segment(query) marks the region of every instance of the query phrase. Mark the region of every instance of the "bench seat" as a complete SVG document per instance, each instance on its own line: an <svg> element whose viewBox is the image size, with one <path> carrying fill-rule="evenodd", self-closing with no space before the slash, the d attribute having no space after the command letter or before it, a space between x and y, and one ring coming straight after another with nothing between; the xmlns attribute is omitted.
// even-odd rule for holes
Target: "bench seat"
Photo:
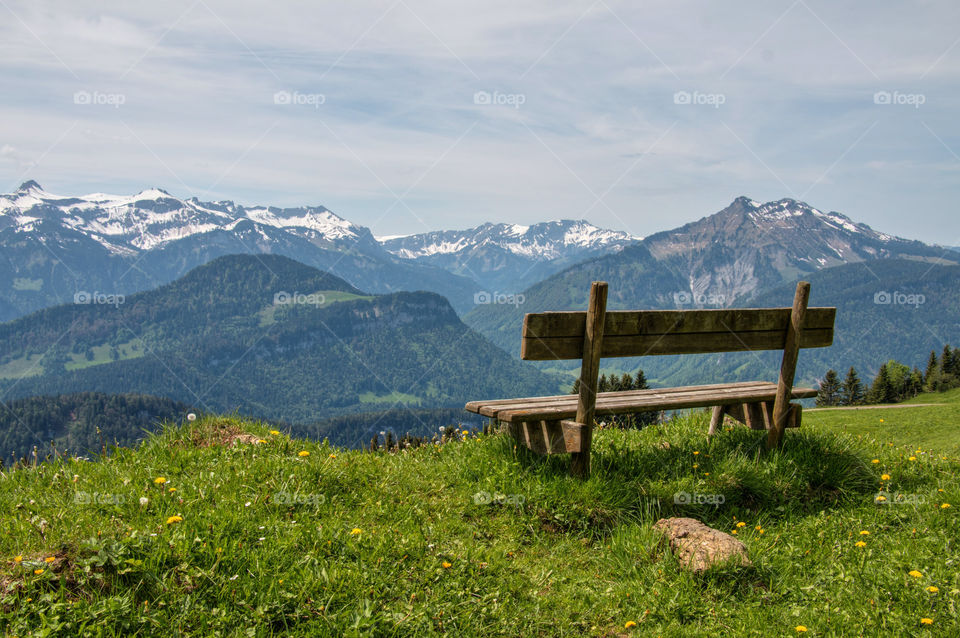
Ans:
<svg viewBox="0 0 960 638"><path fill-rule="evenodd" d="M773 402L777 391L777 383L757 381L681 387L597 393L595 412L596 416L634 413L655 410L667 410ZM532 421L554 421L574 418L577 412L578 394L501 400L475 401L466 404L466 410L504 422L513 423ZM816 397L817 393L815 389L794 387L790 398L795 399Z"/></svg>

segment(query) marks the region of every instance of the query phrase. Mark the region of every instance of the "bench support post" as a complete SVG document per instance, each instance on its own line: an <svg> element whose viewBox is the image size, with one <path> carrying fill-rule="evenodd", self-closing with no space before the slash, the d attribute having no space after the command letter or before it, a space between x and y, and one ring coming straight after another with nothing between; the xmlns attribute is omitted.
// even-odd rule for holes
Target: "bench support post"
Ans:
<svg viewBox="0 0 960 638"><path fill-rule="evenodd" d="M775 448L780 445L790 408L789 403L795 374L804 317L809 299L810 283L801 280L797 286L790 319L787 328L779 379L766 446L768 450Z"/></svg>
<svg viewBox="0 0 960 638"><path fill-rule="evenodd" d="M606 282L592 282L586 317L577 412L575 421L582 426L580 434L580 451L572 453L570 472L572 476L585 479L590 473L590 456L599 371L599 365L603 336L608 286Z"/></svg>

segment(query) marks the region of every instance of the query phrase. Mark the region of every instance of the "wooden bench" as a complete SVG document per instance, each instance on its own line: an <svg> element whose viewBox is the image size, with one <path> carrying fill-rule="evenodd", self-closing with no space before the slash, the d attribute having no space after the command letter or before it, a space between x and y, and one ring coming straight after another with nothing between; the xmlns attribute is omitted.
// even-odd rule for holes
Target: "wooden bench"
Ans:
<svg viewBox="0 0 960 638"><path fill-rule="evenodd" d="M591 443L595 416L706 407L713 407L709 433L714 434L726 414L751 428L768 430L767 448L779 446L785 427L800 427L802 406L789 400L817 396L814 389L792 387L799 349L831 346L836 308L807 308L810 287L807 282L799 282L792 308L636 311L606 311L607 282L593 282L586 312L548 312L525 315L520 358L527 360L582 359L578 394L470 402L465 409L504 422L517 439L535 452L548 454L571 453L571 474L581 477L589 476ZM783 350L778 383L758 381L643 390L596 393L600 358L748 351Z"/></svg>

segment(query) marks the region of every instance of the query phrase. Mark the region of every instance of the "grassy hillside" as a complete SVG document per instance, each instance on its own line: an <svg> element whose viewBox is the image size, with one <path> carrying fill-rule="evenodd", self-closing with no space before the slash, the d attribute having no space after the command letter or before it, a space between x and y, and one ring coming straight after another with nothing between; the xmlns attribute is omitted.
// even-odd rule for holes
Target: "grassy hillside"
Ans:
<svg viewBox="0 0 960 638"><path fill-rule="evenodd" d="M842 409L830 408L803 412L804 424L826 432L837 433L841 432L855 436L866 437L898 446L915 446L922 449L934 449L953 454L960 453L960 388L943 393L924 393L899 405L912 407L890 407L864 406L854 409ZM928 407L921 404L934 403Z"/></svg>
<svg viewBox="0 0 960 638"><path fill-rule="evenodd" d="M800 625L811 635L956 635L960 589L957 511L960 507L960 459L808 428L789 432L782 453L759 455L765 433L727 429L708 443L705 412L670 424L637 431L600 431L595 438L594 475L583 483L566 477L566 459L534 457L501 435L393 454L371 454L293 440L258 423L214 417L162 431L137 450L122 450L100 462L67 461L6 471L0 478L0 534L0 630L13 635L182 634L353 636L470 636L797 635ZM686 572L658 544L650 526L662 516L694 516L724 531L736 530L755 563L751 568L722 567L699 577ZM917 496L923 505L874 503L880 488ZM723 496L719 506L675 505L675 493Z"/></svg>

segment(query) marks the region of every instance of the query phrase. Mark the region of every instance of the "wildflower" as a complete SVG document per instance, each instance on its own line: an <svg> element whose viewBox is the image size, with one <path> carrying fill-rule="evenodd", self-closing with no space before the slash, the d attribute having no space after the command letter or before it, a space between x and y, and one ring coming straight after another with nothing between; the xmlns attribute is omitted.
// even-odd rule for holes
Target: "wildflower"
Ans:
<svg viewBox="0 0 960 638"><path fill-rule="evenodd" d="M704 476L708 476L711 474L708 472L703 473Z"/></svg>
<svg viewBox="0 0 960 638"><path fill-rule="evenodd" d="M43 569L37 568L39 569L35 569L34 572L35 575L39 575L43 574L45 570Z"/></svg>
<svg viewBox="0 0 960 638"><path fill-rule="evenodd" d="M912 461L916 461L916 457L914 456L912 456L907 460Z"/></svg>
<svg viewBox="0 0 960 638"><path fill-rule="evenodd" d="M762 526L760 525L756 525L755 528L755 530L759 531L762 530Z"/></svg>
<svg viewBox="0 0 960 638"><path fill-rule="evenodd" d="M154 484L161 485L165 484L168 480L164 477L161 476L154 479Z"/></svg>
<svg viewBox="0 0 960 638"><path fill-rule="evenodd" d="M761 529L758 530L758 533L762 535L763 534L765 533L765 530L761 528Z"/></svg>
<svg viewBox="0 0 960 638"><path fill-rule="evenodd" d="M874 459L870 462L874 464L879 464L880 462L880 460L878 459Z"/></svg>
<svg viewBox="0 0 960 638"><path fill-rule="evenodd" d="M884 422L884 419L881 418L880 421L881 423Z"/></svg>
<svg viewBox="0 0 960 638"><path fill-rule="evenodd" d="M693 454L695 455L699 455L700 452L698 451L694 451Z"/></svg>
<svg viewBox="0 0 960 638"><path fill-rule="evenodd" d="M310 452L305 450L301 450L303 451L298 452L298 456L301 457L308 457L310 454Z"/></svg>
<svg viewBox="0 0 960 638"><path fill-rule="evenodd" d="M448 569L452 567L452 565L450 562L444 561L442 562L442 566L444 569Z"/></svg>
<svg viewBox="0 0 960 638"><path fill-rule="evenodd" d="M870 533L869 531L865 530L861 530L860 533L860 535L869 535Z"/></svg>
<svg viewBox="0 0 960 638"><path fill-rule="evenodd" d="M799 625L795 627L795 631L799 633L803 633L807 632L807 627L803 625Z"/></svg>
<svg viewBox="0 0 960 638"><path fill-rule="evenodd" d="M951 507L952 506L948 503L944 503L939 507L942 509L946 509Z"/></svg>
<svg viewBox="0 0 960 638"><path fill-rule="evenodd" d="M737 529L733 529L732 531L731 529L731 534L733 535L737 535L738 531Z"/></svg>
<svg viewBox="0 0 960 638"><path fill-rule="evenodd" d="M141 497L140 496L139 501L140 506L145 506L149 503L149 499L146 497Z"/></svg>
<svg viewBox="0 0 960 638"><path fill-rule="evenodd" d="M741 528L747 525L746 524L746 523L742 521L740 523L739 521L736 525L737 528Z"/></svg>
<svg viewBox="0 0 960 638"><path fill-rule="evenodd" d="M637 626L637 623L633 621L627 621L624 625L624 629L629 629Z"/></svg>
<svg viewBox="0 0 960 638"><path fill-rule="evenodd" d="M263 444L267 443L267 441L263 439L258 439L257 443L259 444Z"/></svg>
<svg viewBox="0 0 960 638"><path fill-rule="evenodd" d="M860 548L865 547L866 547L866 543L863 541L859 541L855 543L855 546Z"/></svg>
<svg viewBox="0 0 960 638"><path fill-rule="evenodd" d="M22 555L18 555L14 557L14 562L19 564L20 563L21 563L23 559Z"/></svg>
<svg viewBox="0 0 960 638"><path fill-rule="evenodd" d="M270 435L275 436L279 435L281 433L277 430L270 430L269 433Z"/></svg>
<svg viewBox="0 0 960 638"><path fill-rule="evenodd" d="M932 625L934 621L930 618L925 617L920 619L920 623L926 625Z"/></svg>
<svg viewBox="0 0 960 638"><path fill-rule="evenodd" d="M358 535L362 533L362 530L359 528L353 528L350 533L350 535Z"/></svg>
<svg viewBox="0 0 960 638"><path fill-rule="evenodd" d="M916 570L911 570L911 571L907 573L914 578L918 578L922 577L922 573Z"/></svg>
<svg viewBox="0 0 960 638"><path fill-rule="evenodd" d="M192 422L193 421L197 420L195 419L197 418L195 413L189 413L187 416L187 420Z"/></svg>
<svg viewBox="0 0 960 638"><path fill-rule="evenodd" d="M334 459L336 458L336 454L331 453L330 455L329 453L329 457L330 459Z"/></svg>
<svg viewBox="0 0 960 638"><path fill-rule="evenodd" d="M177 515L173 515L173 516L168 517L166 522L168 526L169 525L176 523L182 522L183 520L182 516Z"/></svg>
<svg viewBox="0 0 960 638"><path fill-rule="evenodd" d="M930 593L938 593L939 591L938 587L934 586L929 586L925 589Z"/></svg>
<svg viewBox="0 0 960 638"><path fill-rule="evenodd" d="M882 474L881 476L881 480L890 480L891 478L892 477L888 474Z"/></svg>
<svg viewBox="0 0 960 638"><path fill-rule="evenodd" d="M168 489L168 493L173 493L177 491L175 487L171 487Z"/></svg>
<svg viewBox="0 0 960 638"><path fill-rule="evenodd" d="M54 556L49 556L44 559L44 560L47 564L52 563L56 560Z"/></svg>
<svg viewBox="0 0 960 638"><path fill-rule="evenodd" d="M881 495L878 495L875 499L876 502L883 502L887 500L885 496Z"/></svg>

